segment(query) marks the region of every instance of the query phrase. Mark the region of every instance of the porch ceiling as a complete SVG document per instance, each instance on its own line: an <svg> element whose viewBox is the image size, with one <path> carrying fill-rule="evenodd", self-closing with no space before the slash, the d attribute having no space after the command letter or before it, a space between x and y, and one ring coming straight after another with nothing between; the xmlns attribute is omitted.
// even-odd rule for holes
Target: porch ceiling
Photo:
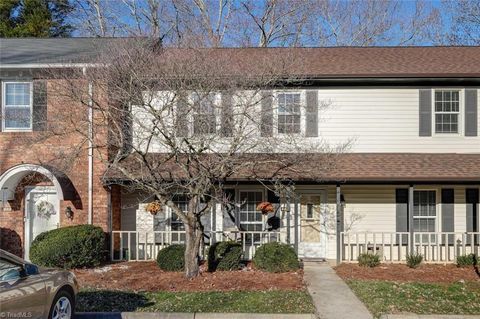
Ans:
<svg viewBox="0 0 480 319"><path fill-rule="evenodd" d="M330 183L398 183L418 182L445 183L480 183L480 154L456 154L388 153L304 154L276 154L276 155L252 153L239 155L234 161L240 163L240 159L244 159L252 164L240 167L227 181L249 181L275 179L286 179L301 182ZM149 161L154 164L156 177L166 179L184 179L188 178L178 163L185 160L181 158L172 158L166 154L158 153L149 155ZM120 163L127 171L132 173L129 179L117 169L112 168L105 172L104 179L105 184L125 182L132 178L151 178L150 170L147 170L142 162L134 156L129 156ZM220 160L215 154L204 154L205 164L213 166Z"/></svg>

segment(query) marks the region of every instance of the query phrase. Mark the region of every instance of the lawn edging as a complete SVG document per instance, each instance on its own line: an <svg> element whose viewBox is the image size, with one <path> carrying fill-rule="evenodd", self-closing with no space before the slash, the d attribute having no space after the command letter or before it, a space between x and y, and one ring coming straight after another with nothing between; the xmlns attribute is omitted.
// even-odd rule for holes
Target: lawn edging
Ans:
<svg viewBox="0 0 480 319"><path fill-rule="evenodd" d="M253 314L251 313L186 313L164 312L158 312L152 313L140 312L81 312L75 314L75 319L251 319ZM315 314L265 314L255 313L254 316L259 319L316 319Z"/></svg>

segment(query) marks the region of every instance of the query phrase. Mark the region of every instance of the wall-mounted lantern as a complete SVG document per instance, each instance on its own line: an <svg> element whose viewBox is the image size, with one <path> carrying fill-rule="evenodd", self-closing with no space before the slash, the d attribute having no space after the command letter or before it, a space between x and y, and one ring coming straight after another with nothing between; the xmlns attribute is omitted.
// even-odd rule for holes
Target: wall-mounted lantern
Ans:
<svg viewBox="0 0 480 319"><path fill-rule="evenodd" d="M72 220L73 218L73 212L70 206L67 206L65 210L65 215L67 218L68 219Z"/></svg>

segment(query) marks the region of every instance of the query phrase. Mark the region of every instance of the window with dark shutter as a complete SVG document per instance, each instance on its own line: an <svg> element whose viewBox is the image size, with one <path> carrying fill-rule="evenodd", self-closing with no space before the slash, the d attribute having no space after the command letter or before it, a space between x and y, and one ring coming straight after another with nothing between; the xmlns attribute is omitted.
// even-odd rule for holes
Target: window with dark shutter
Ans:
<svg viewBox="0 0 480 319"><path fill-rule="evenodd" d="M33 101L32 82L9 82L2 82L2 131L28 131L32 130L32 107ZM46 108L46 101L45 106Z"/></svg>

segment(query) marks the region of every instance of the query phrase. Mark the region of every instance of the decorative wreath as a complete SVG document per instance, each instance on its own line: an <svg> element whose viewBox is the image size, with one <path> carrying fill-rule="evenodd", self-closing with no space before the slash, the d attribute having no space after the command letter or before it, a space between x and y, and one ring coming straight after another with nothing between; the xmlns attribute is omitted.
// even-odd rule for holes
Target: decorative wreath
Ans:
<svg viewBox="0 0 480 319"><path fill-rule="evenodd" d="M154 201L147 204L145 209L153 215L155 215L161 211L162 210L162 206L159 201Z"/></svg>
<svg viewBox="0 0 480 319"><path fill-rule="evenodd" d="M51 215L55 215L56 214L54 205L51 203L45 200L43 200L36 203L37 216L41 218L48 219L49 219Z"/></svg>
<svg viewBox="0 0 480 319"><path fill-rule="evenodd" d="M262 214L267 214L274 211L274 209L273 205L269 202L262 202L257 205L257 209L259 212L260 210Z"/></svg>

